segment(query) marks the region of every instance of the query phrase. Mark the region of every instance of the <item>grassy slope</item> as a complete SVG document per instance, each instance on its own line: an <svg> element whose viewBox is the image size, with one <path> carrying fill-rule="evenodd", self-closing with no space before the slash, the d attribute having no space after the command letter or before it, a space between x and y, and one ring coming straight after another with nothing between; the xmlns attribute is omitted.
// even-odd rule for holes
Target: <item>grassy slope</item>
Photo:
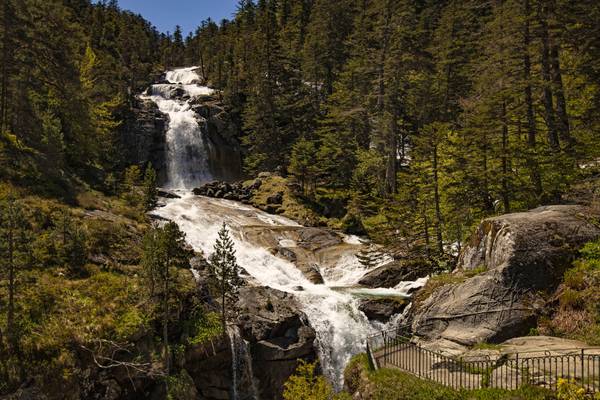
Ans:
<svg viewBox="0 0 600 400"><path fill-rule="evenodd" d="M510 391L494 389L482 389L474 391L458 391L424 380L419 379L413 376L394 369L381 369L377 371L370 371L365 353L352 358L345 372L345 382L352 393L360 392L365 399L389 400L550 400L555 398L551 393L543 389L526 387L515 391Z"/></svg>
<svg viewBox="0 0 600 400"><path fill-rule="evenodd" d="M107 197L97 192L85 191L77 195L76 204L66 204L54 199L43 198L25 193L19 193L27 217L32 226L33 236L31 243L32 258L27 268L19 272L16 299L21 355L27 377L35 377L38 385L52 398L52 393L77 396L77 388L82 380L82 369L91 367L85 356L89 349L96 349L100 340L107 340L127 346L141 339L146 341L144 353L139 356L153 363L159 359L159 354L154 354L159 346L156 324L157 312L148 300L146 286L142 278L143 274L139 264L142 252L141 245L143 235L150 226L146 216L137 208L116 197ZM74 274L60 257L61 230L59 224L64 213L70 215L72 225L84 232L86 245L86 262L79 273ZM18 361L16 357L8 358L0 357L0 377L7 375L11 381L18 382ZM183 298L194 293L195 284L190 271L180 269L177 287ZM6 327L7 286L4 275L0 275L0 330ZM0 194L20 192L17 188L1 185ZM0 381L0 393L11 389L10 383Z"/></svg>

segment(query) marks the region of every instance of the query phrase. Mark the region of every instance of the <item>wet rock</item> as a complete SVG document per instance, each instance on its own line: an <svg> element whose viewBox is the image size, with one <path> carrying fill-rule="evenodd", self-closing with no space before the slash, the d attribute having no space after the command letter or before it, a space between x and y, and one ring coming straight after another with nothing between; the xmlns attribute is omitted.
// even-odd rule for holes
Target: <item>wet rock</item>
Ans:
<svg viewBox="0 0 600 400"><path fill-rule="evenodd" d="M431 265L424 260L419 262L413 262L409 263L401 261L393 261L377 268L369 272L362 277L358 283L361 285L372 288L384 287L386 288L395 287L399 283L405 281L414 281L420 278L427 276L432 273Z"/></svg>
<svg viewBox="0 0 600 400"><path fill-rule="evenodd" d="M368 299L362 300L359 309L366 315L369 320L374 320L385 323L388 322L391 317L402 312L406 307L408 303L404 300L400 300L389 298L385 298L381 299Z"/></svg>
<svg viewBox="0 0 600 400"><path fill-rule="evenodd" d="M343 241L339 235L328 229L324 229L308 227L304 227L298 230L299 236L298 246L314 252L324 248L331 247L341 244Z"/></svg>
<svg viewBox="0 0 600 400"><path fill-rule="evenodd" d="M484 220L463 250L459 260L459 269L470 270L483 267L485 271L460 283L444 285L434 290L431 296L411 309L412 329L418 335L428 339L441 338L465 345L470 345L481 342L499 342L514 337L524 335L533 327L545 303L542 294L554 291L561 281L565 271L571 264L582 244L600 237L600 229L591 222L590 211L579 206L551 206L538 208L528 212L509 214Z"/></svg>
<svg viewBox="0 0 600 400"><path fill-rule="evenodd" d="M223 197L224 199L231 200L238 200L239 198L237 194L233 192L227 192Z"/></svg>
<svg viewBox="0 0 600 400"><path fill-rule="evenodd" d="M265 287L247 287L242 289L240 296L239 306L242 311L238 320L238 325L244 339L250 342L253 368L258 384L258 388L261 398L270 399L277 399L282 397L281 389L284 383L295 370L299 359L313 360L317 357L314 345L315 332L309 325L300 305L293 295Z"/></svg>
<svg viewBox="0 0 600 400"><path fill-rule="evenodd" d="M171 199L178 199L182 197L173 192L165 189L160 189L160 187L157 191L157 195L160 197Z"/></svg>

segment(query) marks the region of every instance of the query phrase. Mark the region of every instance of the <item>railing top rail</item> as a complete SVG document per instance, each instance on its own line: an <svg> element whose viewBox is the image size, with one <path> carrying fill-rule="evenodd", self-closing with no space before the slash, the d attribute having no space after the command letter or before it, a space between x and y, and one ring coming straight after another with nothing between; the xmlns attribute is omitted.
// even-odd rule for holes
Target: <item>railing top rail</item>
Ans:
<svg viewBox="0 0 600 400"><path fill-rule="evenodd" d="M497 355L510 358L518 356L522 359L554 358L555 357L578 356L582 354L591 357L600 357L600 346L587 346L589 347L577 348L556 348L524 351L502 352ZM399 333L404 333L407 327L403 326L395 329L390 329L376 333L367 337L368 342L376 338L381 338L393 335L393 339L401 339L405 340L414 346L427 351L433 354L455 360L458 362L465 361L460 357L444 354L441 352L435 350L424 348L418 344L410 342L412 337L402 335ZM527 357L527 355L532 355L537 353L538 355ZM474 354L469 357L478 357Z"/></svg>

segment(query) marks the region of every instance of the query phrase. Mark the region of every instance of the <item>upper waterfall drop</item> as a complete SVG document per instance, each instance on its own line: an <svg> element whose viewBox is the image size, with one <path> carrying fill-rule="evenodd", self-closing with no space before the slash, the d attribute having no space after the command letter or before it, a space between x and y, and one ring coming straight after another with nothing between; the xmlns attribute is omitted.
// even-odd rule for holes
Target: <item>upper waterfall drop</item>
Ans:
<svg viewBox="0 0 600 400"><path fill-rule="evenodd" d="M169 116L169 122L166 138L166 173L167 179L166 186L175 189L188 189L213 179L209 167L210 142L206 139L206 122L201 120L192 109L194 99L199 96L213 94L214 90L198 84L202 80L196 71L198 67L190 67L168 71L165 76L166 83L152 85L150 96L145 96L156 103L160 111Z"/></svg>

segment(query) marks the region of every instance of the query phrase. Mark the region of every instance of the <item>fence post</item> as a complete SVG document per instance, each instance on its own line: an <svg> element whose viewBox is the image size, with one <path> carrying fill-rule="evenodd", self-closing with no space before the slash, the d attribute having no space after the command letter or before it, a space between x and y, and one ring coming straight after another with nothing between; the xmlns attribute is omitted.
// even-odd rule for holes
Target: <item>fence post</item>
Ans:
<svg viewBox="0 0 600 400"><path fill-rule="evenodd" d="M519 353L516 353L516 374L516 378L515 387L517 390L520 386L519 381L519 372L520 368L519 361Z"/></svg>
<svg viewBox="0 0 600 400"><path fill-rule="evenodd" d="M582 387L584 387L585 389L584 366L584 353L585 349L582 348L581 351L581 379Z"/></svg>

